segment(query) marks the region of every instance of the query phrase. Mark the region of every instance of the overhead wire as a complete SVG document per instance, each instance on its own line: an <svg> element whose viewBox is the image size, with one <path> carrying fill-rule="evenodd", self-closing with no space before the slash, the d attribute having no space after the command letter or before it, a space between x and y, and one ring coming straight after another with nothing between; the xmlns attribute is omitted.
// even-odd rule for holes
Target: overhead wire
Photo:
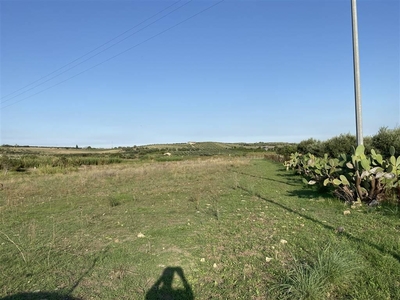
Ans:
<svg viewBox="0 0 400 300"><path fill-rule="evenodd" d="M169 9L169 8L182 1L183 0L178 0L172 4L153 15L141 22L132 27L118 35L104 43L88 52L73 60L52 72L18 89L6 95L1 97L1 99L7 98L9 96L32 85L37 82L51 75L75 62L99 49L104 46L120 37L142 24L153 18L159 14Z"/></svg>
<svg viewBox="0 0 400 300"><path fill-rule="evenodd" d="M115 46L132 36L142 31L155 23L168 16L195 0L191 0L173 10L138 30L115 43L114 43L93 55L69 68L34 86L8 99L1 102L3 104L11 100L48 82L56 78L82 64L97 56L102 53ZM43 77L35 82L35 83L48 76L55 73L60 70L78 60L91 53L112 41L116 39L120 36L124 34L123 33L93 50L78 58L55 71ZM141 24L152 18L156 15L167 9L165 9L142 22L125 32L125 33L135 28ZM182 0L179 0L173 4L176 4ZM29 86L33 84L32 83L25 87L25 88ZM8 95L16 93L14 92ZM25 89L22 88L18 90ZM5 98L6 96L2 97Z"/></svg>
<svg viewBox="0 0 400 300"><path fill-rule="evenodd" d="M142 41L133 46L128 48L121 52L113 56L112 56L105 60L72 76L51 86L36 93L21 99L10 104L5 106L2 106L1 109L4 109L11 106L37 95L50 89L72 79L109 61L147 42L165 33L195 17L225 1L226 0L221 0L216 3L212 5L207 7L204 9L177 23Z"/></svg>

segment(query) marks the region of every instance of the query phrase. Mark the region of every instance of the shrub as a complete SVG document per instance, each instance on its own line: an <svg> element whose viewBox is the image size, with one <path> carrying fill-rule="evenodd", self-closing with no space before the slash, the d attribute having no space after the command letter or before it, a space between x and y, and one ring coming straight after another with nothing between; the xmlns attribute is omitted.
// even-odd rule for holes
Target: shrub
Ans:
<svg viewBox="0 0 400 300"><path fill-rule="evenodd" d="M68 165L69 161L68 163L68 158L65 156L60 156L62 157L58 157L53 160L52 166L55 167L65 168Z"/></svg>
<svg viewBox="0 0 400 300"><path fill-rule="evenodd" d="M342 153L350 154L352 151L352 147L356 147L357 145L357 141L355 136L348 133L349 134L342 134L338 136L332 138L322 143L323 152L328 154L329 157L337 157Z"/></svg>
<svg viewBox="0 0 400 300"><path fill-rule="evenodd" d="M400 152L400 127L397 127L393 129L388 129L388 127L381 127L378 132L377 134L372 137L372 147L380 153L385 157L389 157L390 156L390 152L389 150L392 145L395 149L396 153L399 154Z"/></svg>
<svg viewBox="0 0 400 300"><path fill-rule="evenodd" d="M372 142L372 137L368 136L367 136L363 138L363 142L366 152L369 153L371 152L371 149L373 149Z"/></svg>
<svg viewBox="0 0 400 300"><path fill-rule="evenodd" d="M291 153L293 153L297 151L297 146L293 144L288 144L276 148L276 152L279 156L280 155L284 156L284 159L287 160L289 159Z"/></svg>
<svg viewBox="0 0 400 300"><path fill-rule="evenodd" d="M276 162L283 163L285 161L285 157L282 155L277 154L272 152L267 152L269 153L264 154L264 159L269 160L275 161Z"/></svg>
<svg viewBox="0 0 400 300"><path fill-rule="evenodd" d="M6 170L6 171L10 169L12 166L13 165L11 160L7 155L3 154L0 158L0 169Z"/></svg>
<svg viewBox="0 0 400 300"><path fill-rule="evenodd" d="M349 154L353 151L353 147L357 147L357 141L356 136L349 133L345 134L342 134L321 142L312 138L305 140L301 141L294 152L298 152L302 154L306 154L309 153L321 157L325 154L332 158L337 158L341 153ZM372 137L364 137L364 145L367 152L369 152L372 148Z"/></svg>
<svg viewBox="0 0 400 300"><path fill-rule="evenodd" d="M311 139L304 140L300 142L297 146L297 152L304 154L310 153L317 156L323 156L324 154L323 143L322 145L321 141L310 138Z"/></svg>

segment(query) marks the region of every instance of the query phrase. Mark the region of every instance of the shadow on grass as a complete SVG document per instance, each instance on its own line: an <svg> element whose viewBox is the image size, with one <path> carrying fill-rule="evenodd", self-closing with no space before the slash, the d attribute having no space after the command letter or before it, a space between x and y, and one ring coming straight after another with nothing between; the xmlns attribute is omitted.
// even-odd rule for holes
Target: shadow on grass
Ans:
<svg viewBox="0 0 400 300"><path fill-rule="evenodd" d="M304 198L311 199L316 197L317 196L326 196L314 190L310 189L300 189L298 190L289 191L286 193L290 196L295 196L300 198Z"/></svg>
<svg viewBox="0 0 400 300"><path fill-rule="evenodd" d="M267 198L259 194L256 194L257 197L265 201L278 206L290 212L298 215L304 218L322 226L323 227L332 231L333 231L337 229L333 227L316 219L304 214L294 210L289 207L286 206L273 200ZM392 251L388 251L386 250L382 247L373 243L369 242L353 236L350 234L346 232L341 232L340 234L350 240L354 242L363 243L381 252L387 254L389 254L400 263L400 254ZM241 189L243 189L242 190L250 193L251 191L243 187L237 187Z"/></svg>
<svg viewBox="0 0 400 300"><path fill-rule="evenodd" d="M54 292L36 292L38 293L32 292L33 293L28 292L26 293L20 293L0 298L0 300L45 300L43 299L50 300L80 300L82 299L78 298L63 294Z"/></svg>
<svg viewBox="0 0 400 300"><path fill-rule="evenodd" d="M270 181L281 183L286 185L290 185L297 186L299 185L299 181L295 181L298 183L291 183L287 181L282 181L269 178L260 176L259 175L255 175L242 172L236 172L239 174L249 176L255 178L257 178L265 180Z"/></svg>
<svg viewBox="0 0 400 300"><path fill-rule="evenodd" d="M184 275L183 269L180 267L166 267L161 276L154 284L147 293L145 299L148 300L172 299L175 300L193 300L194 298L192 290L186 279ZM172 285L175 273L181 282L182 282L183 288L173 289Z"/></svg>
<svg viewBox="0 0 400 300"><path fill-rule="evenodd" d="M93 260L92 264L80 277L69 290L65 291L55 292L45 292L47 291L39 292L22 292L7 296L0 298L0 300L81 300L83 299L71 296L72 293L83 279L85 277L93 270L96 264L100 257L104 255L108 250L106 249Z"/></svg>
<svg viewBox="0 0 400 300"><path fill-rule="evenodd" d="M277 173L276 171L277 176L284 178L285 180L290 182L294 184L292 185L297 185L301 184L302 180L302 176L300 174L293 170L288 170L288 171L280 169Z"/></svg>
<svg viewBox="0 0 400 300"><path fill-rule="evenodd" d="M302 198L306 198L310 199L319 196L327 198L332 198L331 191L327 188L320 191L317 190L309 187L307 188L291 191L290 190L289 195L298 196L296 197ZM291 173L288 173L288 175L278 175L284 177L286 181L282 181L265 177L260 176L242 172L238 172L238 174L244 175L265 180L270 181L281 183L286 185L295 186L301 186L301 180L299 179L299 175Z"/></svg>
<svg viewBox="0 0 400 300"><path fill-rule="evenodd" d="M336 198L332 195L332 191L329 189L324 189L318 190L315 188L305 187L305 188L297 190L288 191L287 194L290 196L297 196L295 197L310 199L322 197L325 198L335 199Z"/></svg>

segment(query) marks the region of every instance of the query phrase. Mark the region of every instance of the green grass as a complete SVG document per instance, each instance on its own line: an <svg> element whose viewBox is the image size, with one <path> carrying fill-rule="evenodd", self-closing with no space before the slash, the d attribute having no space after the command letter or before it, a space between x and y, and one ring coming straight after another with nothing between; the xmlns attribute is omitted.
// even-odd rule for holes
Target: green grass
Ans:
<svg viewBox="0 0 400 300"><path fill-rule="evenodd" d="M188 299L191 291L195 299L276 299L279 294L294 299L312 299L313 293L322 299L400 299L400 218L396 208L355 209L348 215L342 214L348 207L327 195L321 195L303 187L299 178L273 162L243 158L216 158L158 162L143 162L93 167L88 169L56 174L25 173L1 175L0 208L0 299L55 299L59 295L68 295L77 299L147 299L153 299L154 290ZM292 294L296 286L303 287L298 294ZM273 287L286 285L290 291ZM336 230L340 226L344 228L343 233Z"/></svg>
<svg viewBox="0 0 400 300"><path fill-rule="evenodd" d="M282 278L282 283L278 283L271 288L271 291L277 290L277 298L282 299L322 299L331 298L331 293L336 292L335 298L340 295L342 295L349 291L352 283L355 279L357 271L361 270L362 266L358 260L356 255L350 250L344 249L340 243L335 245L330 245L318 252L314 261L308 262L303 262L295 261L292 268L288 274Z"/></svg>

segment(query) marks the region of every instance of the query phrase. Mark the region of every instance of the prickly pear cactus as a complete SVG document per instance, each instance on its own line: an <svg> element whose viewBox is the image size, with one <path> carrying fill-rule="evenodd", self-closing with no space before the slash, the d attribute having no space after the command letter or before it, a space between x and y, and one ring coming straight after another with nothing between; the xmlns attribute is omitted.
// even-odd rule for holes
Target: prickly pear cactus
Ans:
<svg viewBox="0 0 400 300"><path fill-rule="evenodd" d="M390 150L391 156L389 159L385 159L372 148L370 154L365 154L365 147L360 144L357 148L353 148L352 154L340 154L338 158L330 158L325 153L324 157L317 157L311 154L302 155L297 153L292 154L290 161L285 162L286 169L294 169L304 177L303 182L308 185L316 185L328 187L332 187L335 195L350 202L355 201L371 202L383 199L390 193L396 194L400 203L400 155L396 159L393 146Z"/></svg>

